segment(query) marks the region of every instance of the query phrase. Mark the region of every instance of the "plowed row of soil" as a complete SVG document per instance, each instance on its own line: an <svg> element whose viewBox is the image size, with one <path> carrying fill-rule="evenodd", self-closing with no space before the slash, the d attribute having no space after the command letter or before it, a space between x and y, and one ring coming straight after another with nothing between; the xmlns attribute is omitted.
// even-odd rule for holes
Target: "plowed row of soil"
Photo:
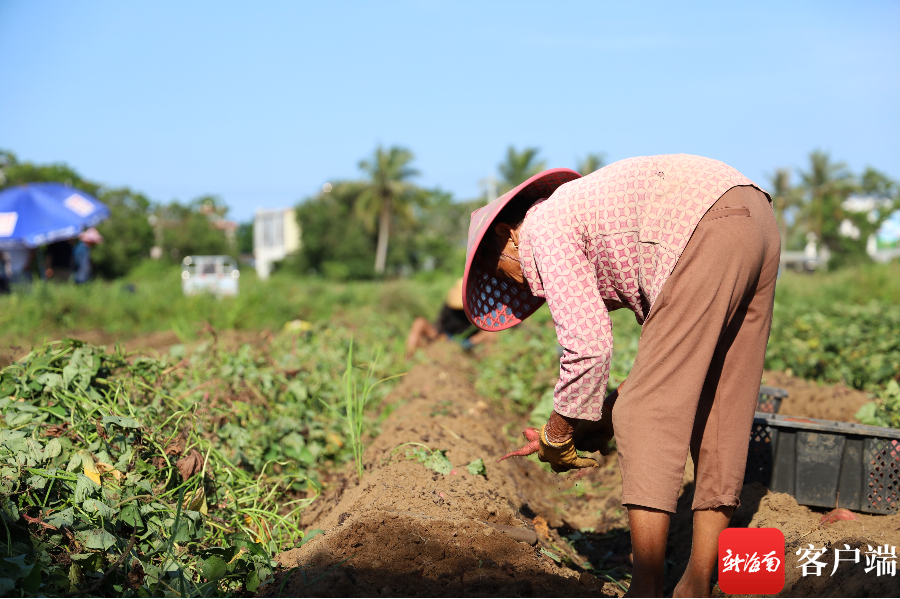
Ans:
<svg viewBox="0 0 900 599"><path fill-rule="evenodd" d="M393 413L382 423L381 434L370 443L365 454L366 472L361 481L350 475L337 476L305 516L305 527L325 530L302 547L276 556L284 570L262 594L269 596L621 596L630 579L630 543L625 511L621 504L621 481L615 454L601 459L601 467L563 475L553 474L532 459L495 460L522 442L519 422L493 410L474 392L466 358L450 343L429 350L428 361L415 367L387 401ZM860 516L860 520L818 526L824 511L802 507L789 495L771 493L756 483L745 488L732 526L777 527L784 532L787 544L787 583L781 596L900 596L897 579L863 572L864 564L843 563L831 577L832 548L900 545L900 516ZM670 594L686 564L690 552L692 465L687 465L678 514L673 518L667 554L666 589ZM845 391L819 387L820 401L798 398L794 406L802 417L835 418L849 398ZM446 451L456 470L443 476L406 457L400 445L411 441ZM823 558L829 565L820 577L802 577L796 550L809 544L830 549ZM485 459L487 477L469 474L464 465L477 458ZM785 386L801 384L767 374L767 384Z"/></svg>

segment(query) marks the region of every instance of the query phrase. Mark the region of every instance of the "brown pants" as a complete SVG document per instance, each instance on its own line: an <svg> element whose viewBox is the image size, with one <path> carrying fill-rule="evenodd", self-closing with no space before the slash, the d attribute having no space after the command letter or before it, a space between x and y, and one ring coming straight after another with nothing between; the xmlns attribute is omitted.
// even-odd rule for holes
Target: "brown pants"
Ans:
<svg viewBox="0 0 900 599"><path fill-rule="evenodd" d="M703 217L643 325L636 362L618 397L612 414L623 479L623 504L675 511L689 449L695 468L694 510L739 505L750 435L771 324L775 285L779 265L780 239L774 215L765 195L752 187L742 185L726 192Z"/></svg>

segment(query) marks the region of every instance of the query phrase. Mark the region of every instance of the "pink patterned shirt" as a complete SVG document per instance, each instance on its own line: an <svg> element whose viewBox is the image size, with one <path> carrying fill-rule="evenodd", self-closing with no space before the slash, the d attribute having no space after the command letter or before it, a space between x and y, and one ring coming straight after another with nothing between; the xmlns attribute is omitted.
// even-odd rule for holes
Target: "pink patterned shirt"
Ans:
<svg viewBox="0 0 900 599"><path fill-rule="evenodd" d="M607 384L613 347L612 324L608 311L627 306L642 325L703 215L730 187L756 185L733 168L721 162L697 156L680 154L631 158L613 163L587 176L562 185L546 200L530 208L520 230L519 254L525 277L533 294L547 300L564 354L560 360L560 378L555 388L555 410L563 416L599 420Z"/></svg>

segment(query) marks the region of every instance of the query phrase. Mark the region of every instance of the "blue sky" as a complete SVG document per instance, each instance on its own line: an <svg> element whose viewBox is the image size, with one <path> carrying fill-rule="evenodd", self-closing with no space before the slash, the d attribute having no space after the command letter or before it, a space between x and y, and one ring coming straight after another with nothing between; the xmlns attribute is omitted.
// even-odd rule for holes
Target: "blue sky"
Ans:
<svg viewBox="0 0 900 599"><path fill-rule="evenodd" d="M416 154L421 184L443 187L463 200L480 194L478 181L494 172L508 144L539 146L549 166L572 166L587 152L605 152L609 161L636 155L685 152L721 159L761 183L778 166L802 167L810 150L823 147L857 171L870 164L900 179L900 3L894 1L709 3L629 2L442 2L425 0L390 2L59 2L0 0L0 145L31 161L67 161L85 176L112 185L129 185L160 201L187 200L207 192L221 195L238 221L250 218L255 208L287 206L318 190L324 182L358 175L357 163L380 143L406 145Z"/></svg>

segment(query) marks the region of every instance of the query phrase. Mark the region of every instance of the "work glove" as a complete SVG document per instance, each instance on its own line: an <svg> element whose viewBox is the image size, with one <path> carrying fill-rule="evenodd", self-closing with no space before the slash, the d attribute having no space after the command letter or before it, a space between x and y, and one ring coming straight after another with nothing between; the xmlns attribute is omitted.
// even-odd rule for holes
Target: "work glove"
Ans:
<svg viewBox="0 0 900 599"><path fill-rule="evenodd" d="M599 465L595 459L579 457L576 451L574 437L569 439L558 445L551 444L547 439L546 434L546 424L540 429L539 436L539 445L538 452L539 460L550 464L551 468L554 472L560 473L575 469L598 467Z"/></svg>

